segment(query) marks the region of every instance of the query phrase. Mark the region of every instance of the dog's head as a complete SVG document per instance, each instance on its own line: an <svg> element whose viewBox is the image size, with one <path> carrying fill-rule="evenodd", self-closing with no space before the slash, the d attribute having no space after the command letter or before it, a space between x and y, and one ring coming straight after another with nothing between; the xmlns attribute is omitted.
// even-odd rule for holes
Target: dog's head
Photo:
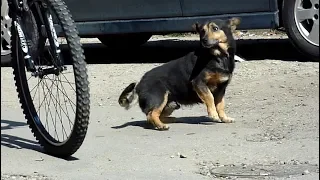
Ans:
<svg viewBox="0 0 320 180"><path fill-rule="evenodd" d="M227 51L228 47L232 46L234 42L233 34L240 23L240 19L238 18L230 18L232 19L224 20L218 20L210 21L206 23L202 24L197 23L193 25L193 29L200 35L200 42L202 47L204 48L213 49L217 49L220 47L222 50Z"/></svg>

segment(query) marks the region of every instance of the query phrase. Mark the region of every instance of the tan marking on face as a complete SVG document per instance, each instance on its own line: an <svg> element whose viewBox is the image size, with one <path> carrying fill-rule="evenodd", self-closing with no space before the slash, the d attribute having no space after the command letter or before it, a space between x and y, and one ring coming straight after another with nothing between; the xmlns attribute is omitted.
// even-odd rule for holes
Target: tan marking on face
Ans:
<svg viewBox="0 0 320 180"><path fill-rule="evenodd" d="M225 43L219 43L219 46L224 52L225 53L228 55L229 55L228 51L229 45L227 42Z"/></svg>
<svg viewBox="0 0 320 180"><path fill-rule="evenodd" d="M217 40L221 42L225 42L227 41L227 37L223 31L224 30L222 30L214 23L210 23L206 25L206 31L208 38L208 39L212 39ZM212 29L215 27L216 27L220 30L215 31Z"/></svg>
<svg viewBox="0 0 320 180"><path fill-rule="evenodd" d="M225 54L228 54L228 51L229 45L227 41L227 37L223 30L220 29L215 23L211 22L211 23L206 24L203 28L206 33L208 39L215 40L219 41L220 43L218 44L219 46ZM215 27L216 27L220 30L215 31L212 29ZM217 53L219 52L213 52L218 54L216 55L221 55Z"/></svg>

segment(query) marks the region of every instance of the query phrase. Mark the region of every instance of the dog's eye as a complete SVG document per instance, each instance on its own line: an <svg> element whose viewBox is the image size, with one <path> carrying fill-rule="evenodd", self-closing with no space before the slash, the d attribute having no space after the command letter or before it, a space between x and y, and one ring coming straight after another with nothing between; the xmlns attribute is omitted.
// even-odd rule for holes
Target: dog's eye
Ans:
<svg viewBox="0 0 320 180"><path fill-rule="evenodd" d="M214 28L213 26L213 31L218 31L219 29L219 28L215 26Z"/></svg>

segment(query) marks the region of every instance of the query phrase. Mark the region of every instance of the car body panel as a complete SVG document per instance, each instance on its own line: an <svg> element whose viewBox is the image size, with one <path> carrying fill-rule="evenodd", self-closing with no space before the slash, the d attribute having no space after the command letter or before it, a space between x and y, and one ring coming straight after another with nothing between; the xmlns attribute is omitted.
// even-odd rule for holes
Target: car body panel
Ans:
<svg viewBox="0 0 320 180"><path fill-rule="evenodd" d="M162 34L174 32L192 32L191 25L196 22L201 22L214 19L224 19L232 17L240 17L243 21L238 29L251 29L274 28L279 26L279 13L277 5L277 0L192 0L155 0L151 1L143 0L119 0L115 1L107 0L65 0L75 20L81 36L90 36L108 34L134 33L149 32L155 34Z"/></svg>
<svg viewBox="0 0 320 180"><path fill-rule="evenodd" d="M270 0L179 0L181 1L183 16L196 16L217 15L226 14L245 13L268 12L270 12Z"/></svg>
<svg viewBox="0 0 320 180"><path fill-rule="evenodd" d="M81 35L92 35L115 34L135 33L146 32L150 32L154 34L160 34L174 32L192 32L192 25L196 22L201 23L209 20L218 19L224 19L236 16L241 18L242 22L238 29L251 29L270 28L274 28L279 25L278 12L270 12L268 13L251 13L232 15L231 14L211 16L191 17L165 18L148 19L130 20L107 21L85 22L78 22L77 24L79 31Z"/></svg>
<svg viewBox="0 0 320 180"><path fill-rule="evenodd" d="M72 13L74 19L78 22L86 22L99 21L131 19L157 18L176 17L182 16L181 6L179 0L154 0L150 1L146 0L115 0L117 1L109 0L65 0L68 7Z"/></svg>

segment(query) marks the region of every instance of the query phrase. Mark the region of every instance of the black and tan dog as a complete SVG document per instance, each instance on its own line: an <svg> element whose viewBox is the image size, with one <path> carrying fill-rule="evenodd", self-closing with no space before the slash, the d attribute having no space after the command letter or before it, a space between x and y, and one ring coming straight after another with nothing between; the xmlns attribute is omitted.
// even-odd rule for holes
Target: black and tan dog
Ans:
<svg viewBox="0 0 320 180"><path fill-rule="evenodd" d="M233 118L228 117L224 110L224 97L226 89L232 77L235 65L234 59L236 46L235 41L232 34L241 21L237 18L232 18L227 20L217 20L203 24L196 24L192 27L200 34L200 48L176 60L171 61L161 66L155 68L146 73L142 78L139 83L132 83L126 87L120 96L118 101L121 106L128 109L132 106L133 102L138 100L140 107L147 117L147 121L151 123L159 130L168 130L169 126L163 123L171 121L169 117L173 111L180 108L180 105L190 105L198 103L204 103L207 109L208 115L213 121L221 121L227 123L234 122Z"/></svg>

